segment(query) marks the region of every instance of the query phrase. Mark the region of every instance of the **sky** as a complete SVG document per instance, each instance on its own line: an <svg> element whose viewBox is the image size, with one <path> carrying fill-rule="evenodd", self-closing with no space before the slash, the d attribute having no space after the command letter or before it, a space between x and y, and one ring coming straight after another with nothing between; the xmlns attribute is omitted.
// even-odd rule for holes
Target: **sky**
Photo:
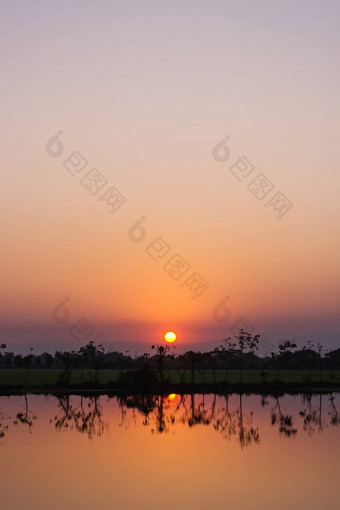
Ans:
<svg viewBox="0 0 340 510"><path fill-rule="evenodd" d="M0 339L10 350L26 352L32 344L38 352L78 346L91 338L100 339L113 349L137 351L161 341L166 330L176 331L178 349L212 347L241 327L262 335L263 352L282 339L295 339L300 346L307 340L324 343L328 348L339 347L339 174L338 170L340 5L337 1L125 1L0 1L0 59L2 75L0 85L2 148L0 155L1 188L0 259Z"/></svg>

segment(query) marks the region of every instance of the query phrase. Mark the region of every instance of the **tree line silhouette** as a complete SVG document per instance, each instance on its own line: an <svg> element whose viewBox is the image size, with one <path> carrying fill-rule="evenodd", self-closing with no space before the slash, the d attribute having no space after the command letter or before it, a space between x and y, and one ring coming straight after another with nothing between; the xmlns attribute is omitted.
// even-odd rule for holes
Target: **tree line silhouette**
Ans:
<svg viewBox="0 0 340 510"><path fill-rule="evenodd" d="M303 370L305 374L305 382L312 381L312 372L317 371L319 382L322 382L323 371L330 371L330 382L332 382L335 372L340 369L340 349L328 351L319 343L315 346L310 340L300 350L294 341L288 340L280 341L276 352L272 352L270 356L261 357L256 354L260 341L260 335L253 335L241 329L238 335L233 338L227 337L214 350L203 352L190 350L182 354L176 355L174 347L167 344L151 346L152 354L148 353L133 358L129 354L106 350L104 346L90 341L77 351L58 351L53 355L47 352L35 356L32 347L26 356L5 351L6 344L0 345L0 368L21 368L25 370L27 380L30 368L60 369L58 386L69 386L72 372L76 370L80 372L80 384L84 383L100 386L99 375L102 369L122 371L115 385L125 386L147 391L167 385L167 371L173 371L182 387L186 385L196 385L198 373L200 374L200 384L206 384L205 376L209 371L213 384L217 385L218 373L224 370L226 382L229 378L229 372L237 370L239 374L239 384L243 383L244 370L261 370L261 384L267 384L268 371L275 371L278 382L282 371L293 370Z"/></svg>

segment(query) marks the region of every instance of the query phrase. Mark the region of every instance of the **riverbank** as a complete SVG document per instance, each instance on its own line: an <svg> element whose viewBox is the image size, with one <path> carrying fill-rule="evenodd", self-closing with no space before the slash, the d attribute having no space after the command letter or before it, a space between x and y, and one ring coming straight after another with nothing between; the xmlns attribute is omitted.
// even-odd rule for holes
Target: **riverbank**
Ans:
<svg viewBox="0 0 340 510"><path fill-rule="evenodd" d="M110 392L114 391L134 393L204 393L247 392L268 394L274 392L288 392L292 393L304 391L313 392L319 392L340 391L340 371L300 371L296 370L274 371L246 370L242 371L236 370L209 370L192 372L188 370L184 371L169 370L164 372L164 382L160 383L155 373L143 378L143 372L132 370L100 370L96 373L92 370L72 370L68 382L61 379L62 371L58 369L0 369L0 394L42 393L43 394L54 393L99 391Z"/></svg>

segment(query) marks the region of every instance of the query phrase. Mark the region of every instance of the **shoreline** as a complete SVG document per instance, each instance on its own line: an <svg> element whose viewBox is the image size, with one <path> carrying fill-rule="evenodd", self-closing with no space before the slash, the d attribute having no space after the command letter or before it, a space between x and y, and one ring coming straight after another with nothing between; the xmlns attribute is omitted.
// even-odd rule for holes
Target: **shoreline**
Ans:
<svg viewBox="0 0 340 510"><path fill-rule="evenodd" d="M21 394L33 393L38 394L96 393L141 394L152 394L167 395L173 393L179 394L202 393L224 394L235 393L251 393L268 395L272 394L297 393L318 393L340 392L340 371L325 371L321 374L317 371L312 372L287 370L279 372L252 370L244 370L240 379L240 374L238 370L226 370L178 373L174 371L164 371L164 378L161 383L156 371L147 377L141 377L141 372L132 370L99 370L96 374L92 371L82 372L75 370L69 375L69 382L62 379L62 371L55 369L35 369L27 371L20 369L0 369L0 395Z"/></svg>

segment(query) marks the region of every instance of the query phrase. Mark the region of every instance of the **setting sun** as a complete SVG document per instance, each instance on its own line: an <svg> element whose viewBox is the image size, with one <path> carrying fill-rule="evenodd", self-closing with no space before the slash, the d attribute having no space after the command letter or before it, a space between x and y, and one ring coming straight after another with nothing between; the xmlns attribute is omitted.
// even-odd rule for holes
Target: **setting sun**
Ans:
<svg viewBox="0 0 340 510"><path fill-rule="evenodd" d="M164 336L165 340L170 343L174 342L176 339L176 334L173 332L167 332Z"/></svg>

